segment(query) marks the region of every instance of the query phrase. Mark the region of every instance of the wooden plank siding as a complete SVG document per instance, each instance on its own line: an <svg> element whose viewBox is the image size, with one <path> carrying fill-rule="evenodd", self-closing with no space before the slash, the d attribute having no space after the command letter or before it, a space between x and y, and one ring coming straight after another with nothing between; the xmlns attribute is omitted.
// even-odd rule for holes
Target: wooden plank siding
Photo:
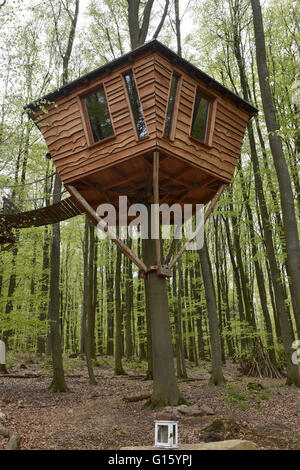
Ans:
<svg viewBox="0 0 300 470"><path fill-rule="evenodd" d="M203 183L207 174L207 180L215 184L212 191L216 191L218 185L231 181L242 144L245 131L250 114L238 107L231 98L221 91L197 78L186 70L180 62L173 62L158 51L148 50L131 63L124 64L111 71L102 71L101 75L79 85L63 96L59 96L55 104L45 105L47 112L36 111L33 117L42 132L58 172L65 184L73 184L96 175L101 181L101 170L105 182L108 168L115 168L116 181L121 178L116 169L122 166L122 174L125 180L131 177L133 158L141 158L156 150L168 158L175 158L173 179L183 182L183 167L177 163L180 159L190 170L195 180ZM91 145L87 137L87 128L89 124L85 122L81 103L84 96L97 90L103 84L115 135ZM206 145L190 137L190 132L196 88L204 91L215 103L210 145ZM138 140L123 75L133 69L148 135L145 139ZM171 80L174 72L179 77L176 110L173 116L173 128L169 138L163 137ZM190 188L190 193L185 195L188 200L201 193ZM146 160L142 158L139 165L146 165ZM110 175L112 187L114 182L114 177ZM206 192L205 199L210 198L210 193ZM172 171L166 165L165 172ZM141 177L145 178L144 171ZM128 159L128 165L124 164Z"/></svg>

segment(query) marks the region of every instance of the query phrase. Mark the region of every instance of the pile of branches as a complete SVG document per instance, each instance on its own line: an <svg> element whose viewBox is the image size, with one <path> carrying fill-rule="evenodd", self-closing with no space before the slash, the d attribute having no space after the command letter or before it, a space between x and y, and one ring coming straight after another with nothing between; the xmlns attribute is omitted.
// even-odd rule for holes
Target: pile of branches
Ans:
<svg viewBox="0 0 300 470"><path fill-rule="evenodd" d="M282 368L272 362L269 355L267 350L264 347L261 339L256 337L253 341L251 352L247 354L241 356L239 360L239 371L245 376L257 377L262 378L282 378L284 375Z"/></svg>

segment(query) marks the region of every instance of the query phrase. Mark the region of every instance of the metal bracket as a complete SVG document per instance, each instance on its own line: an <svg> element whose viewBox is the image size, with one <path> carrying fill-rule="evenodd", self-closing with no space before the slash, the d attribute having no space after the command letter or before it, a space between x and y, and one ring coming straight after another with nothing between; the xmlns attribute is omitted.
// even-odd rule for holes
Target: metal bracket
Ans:
<svg viewBox="0 0 300 470"><path fill-rule="evenodd" d="M173 275L171 270L168 265L164 265L156 266L158 265L155 265L148 267L146 271L140 271L140 277L144 279L148 279L147 278L148 273L155 271L157 271L157 275L160 277L166 277L171 278L172 276Z"/></svg>

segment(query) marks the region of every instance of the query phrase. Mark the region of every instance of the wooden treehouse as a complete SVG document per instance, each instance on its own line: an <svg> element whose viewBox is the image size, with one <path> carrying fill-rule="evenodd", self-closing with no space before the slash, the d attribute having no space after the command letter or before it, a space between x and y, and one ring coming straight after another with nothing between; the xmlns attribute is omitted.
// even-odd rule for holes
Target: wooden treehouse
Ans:
<svg viewBox="0 0 300 470"><path fill-rule="evenodd" d="M101 203L111 203L118 209L119 195L126 195L130 204L138 202L178 204L205 204L215 198L232 179L248 121L258 110L156 40L152 40L142 46L68 84L26 107L29 114L43 134L57 171L75 203L97 223L95 211Z"/></svg>

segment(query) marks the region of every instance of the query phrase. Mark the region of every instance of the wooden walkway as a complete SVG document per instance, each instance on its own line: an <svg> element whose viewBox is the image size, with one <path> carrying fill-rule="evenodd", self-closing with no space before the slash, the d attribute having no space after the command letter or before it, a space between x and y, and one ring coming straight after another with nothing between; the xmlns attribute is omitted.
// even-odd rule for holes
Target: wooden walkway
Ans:
<svg viewBox="0 0 300 470"><path fill-rule="evenodd" d="M82 213L82 211L73 201L71 197L68 197L58 203L38 209L26 212L6 214L0 214L0 227L4 226L8 229L15 228L21 228L36 227L51 224L69 219Z"/></svg>

